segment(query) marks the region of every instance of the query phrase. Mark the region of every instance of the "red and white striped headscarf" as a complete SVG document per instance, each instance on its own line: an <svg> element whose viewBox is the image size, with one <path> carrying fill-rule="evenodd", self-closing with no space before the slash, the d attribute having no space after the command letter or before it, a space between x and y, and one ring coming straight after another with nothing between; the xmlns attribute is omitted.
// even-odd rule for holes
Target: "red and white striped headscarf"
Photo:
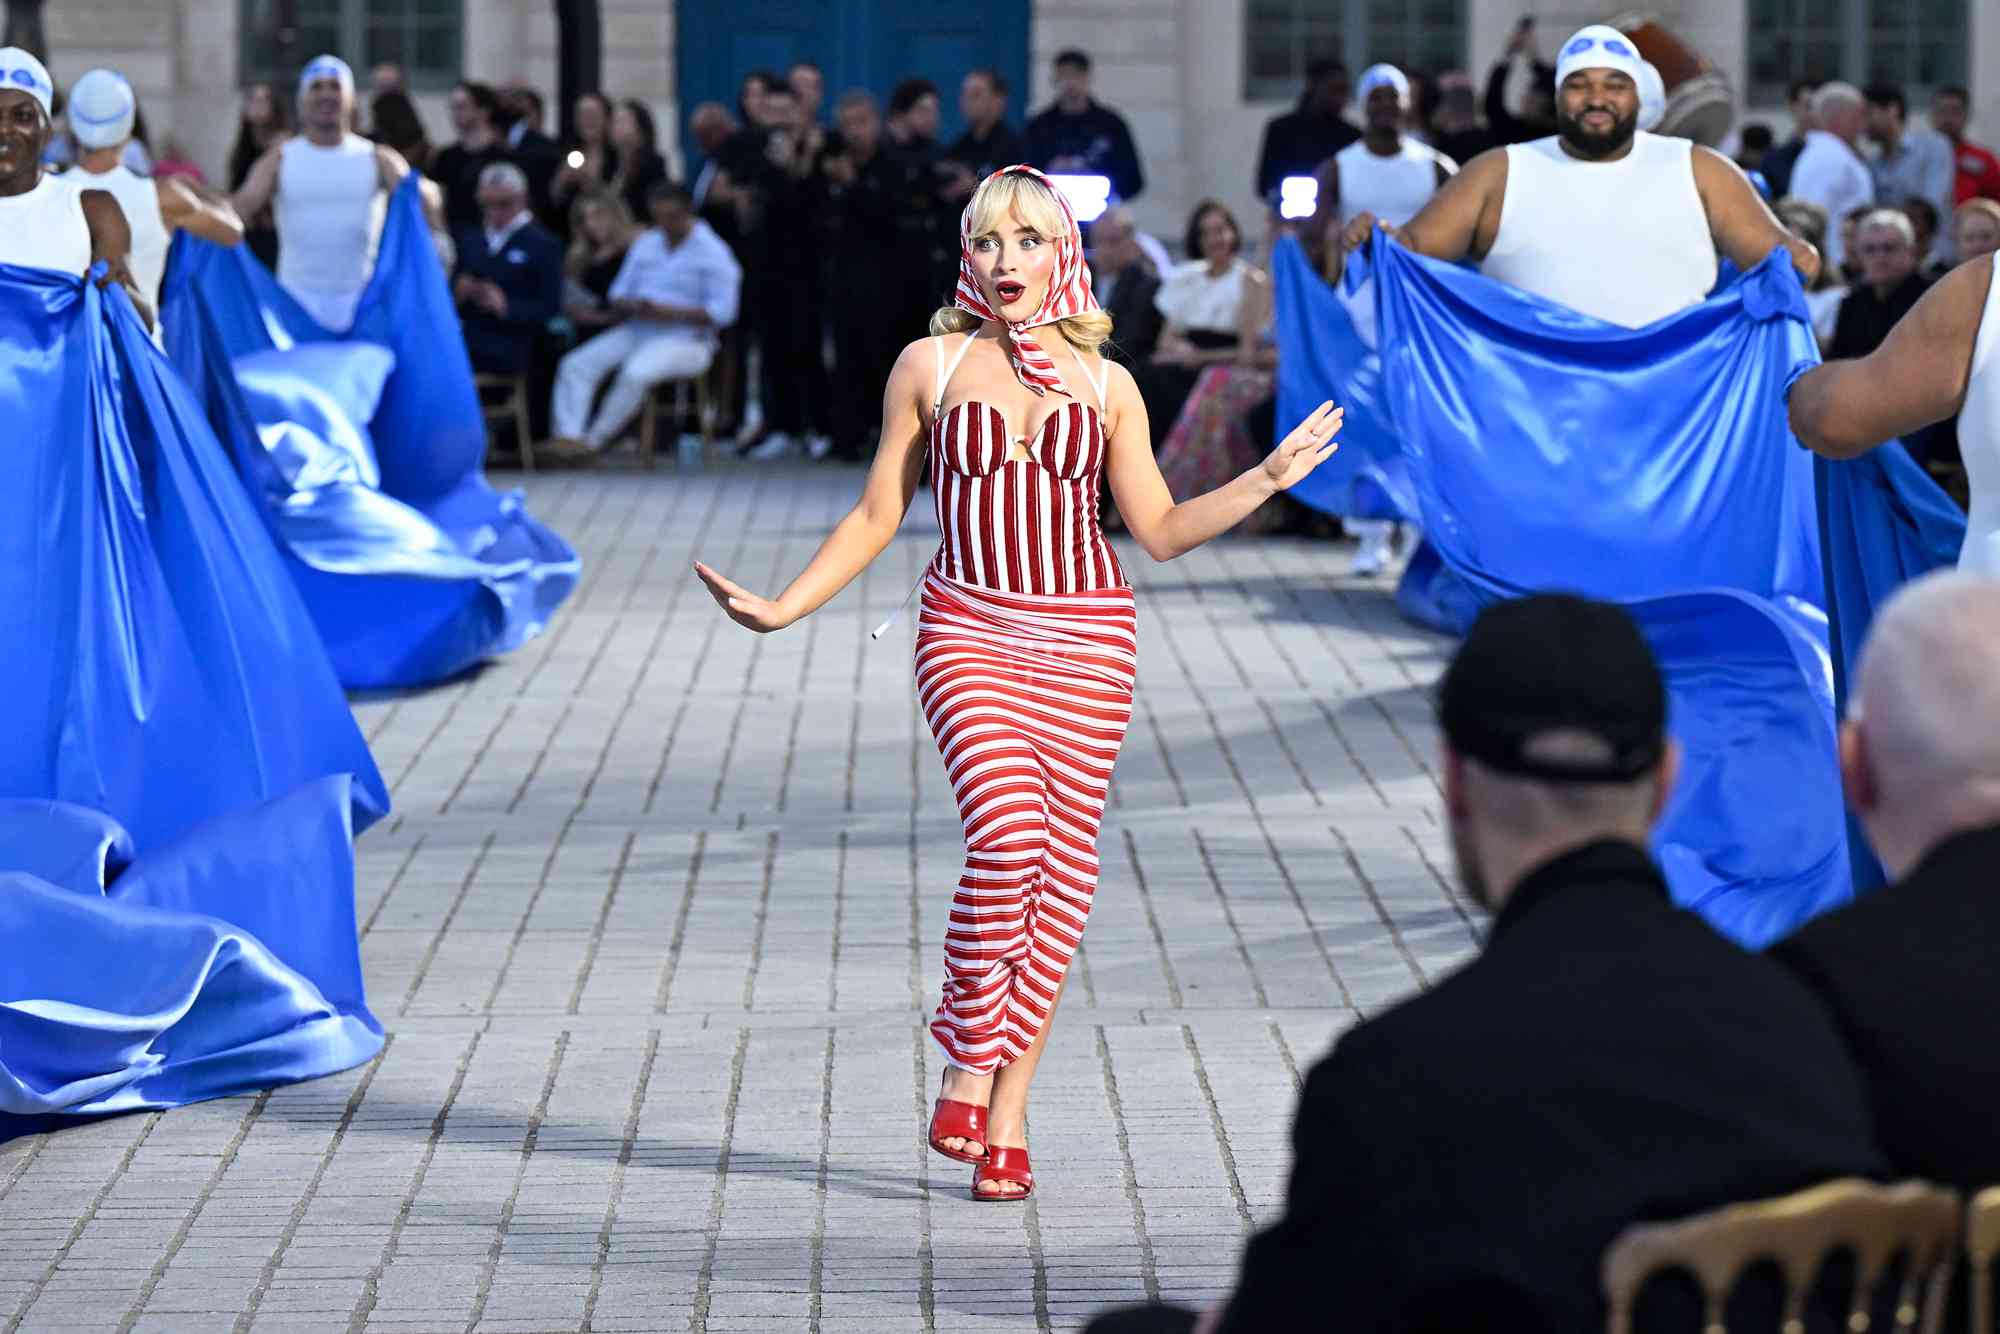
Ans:
<svg viewBox="0 0 2000 1334"><path fill-rule="evenodd" d="M1026 165L1013 165L996 170L981 186L1009 174L1027 175L1047 187L1058 203L1065 225L1065 235L1045 239L1056 246L1056 262L1040 306L1029 318L1007 323L989 307L973 265L970 228L974 206L969 202L961 217L961 264L954 305L988 321L1004 324L1013 366L1021 382L1039 395L1049 390L1072 397L1052 359L1028 331L1068 317L1101 309L1094 296L1080 232L1069 202L1041 171Z"/></svg>

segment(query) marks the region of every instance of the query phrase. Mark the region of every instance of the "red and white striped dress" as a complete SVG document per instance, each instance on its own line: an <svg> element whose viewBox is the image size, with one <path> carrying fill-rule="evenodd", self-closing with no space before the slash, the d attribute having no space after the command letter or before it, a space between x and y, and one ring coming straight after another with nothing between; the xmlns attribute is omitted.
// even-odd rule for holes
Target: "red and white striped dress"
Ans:
<svg viewBox="0 0 2000 1334"><path fill-rule="evenodd" d="M941 341L929 452L943 541L923 584L915 663L919 699L946 766L964 826L967 851L946 933L946 985L931 1031L952 1063L985 1074L1020 1057L1042 1029L1080 939L1098 877L1096 843L1111 773L1130 717L1136 673L1136 619L1132 592L1096 521L1097 498L1107 450L1101 419L1103 381L1090 379L1100 406L1068 402L1024 444L1031 457L1012 461L1006 421L996 407L972 400L944 409L943 391L971 339L947 368Z"/></svg>

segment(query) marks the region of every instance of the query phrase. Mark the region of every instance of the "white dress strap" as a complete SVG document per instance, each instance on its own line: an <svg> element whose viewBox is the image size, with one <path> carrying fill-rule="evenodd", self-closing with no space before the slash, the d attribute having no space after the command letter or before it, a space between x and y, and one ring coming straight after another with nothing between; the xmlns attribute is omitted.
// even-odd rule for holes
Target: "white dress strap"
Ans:
<svg viewBox="0 0 2000 1334"><path fill-rule="evenodd" d="M936 378L933 409L933 422L941 409L946 388L951 378L969 350L975 335L967 334L956 353L947 365L943 356L943 340L942 336L932 339L936 348L939 370Z"/></svg>
<svg viewBox="0 0 2000 1334"><path fill-rule="evenodd" d="M1100 413L1106 410L1106 392L1108 383L1109 361L1100 354L1100 373L1094 376L1075 344L1070 344L1070 349L1083 375L1085 382L1091 385L1097 397Z"/></svg>

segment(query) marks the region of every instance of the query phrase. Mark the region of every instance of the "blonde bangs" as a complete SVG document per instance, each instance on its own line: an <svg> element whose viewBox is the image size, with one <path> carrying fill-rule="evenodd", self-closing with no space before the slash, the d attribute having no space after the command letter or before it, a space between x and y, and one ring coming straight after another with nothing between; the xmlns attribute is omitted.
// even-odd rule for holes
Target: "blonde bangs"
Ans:
<svg viewBox="0 0 2000 1334"><path fill-rule="evenodd" d="M963 230L966 241L997 234L1010 216L1048 240L1058 240L1069 230L1070 224L1052 189L1033 177L1022 173L1008 173L989 178L978 187L967 206Z"/></svg>

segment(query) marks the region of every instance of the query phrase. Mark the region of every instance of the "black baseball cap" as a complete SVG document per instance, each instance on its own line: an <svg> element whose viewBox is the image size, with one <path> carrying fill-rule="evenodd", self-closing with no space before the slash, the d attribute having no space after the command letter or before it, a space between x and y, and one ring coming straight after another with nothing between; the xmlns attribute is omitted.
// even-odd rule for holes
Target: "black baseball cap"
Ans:
<svg viewBox="0 0 2000 1334"><path fill-rule="evenodd" d="M1452 749L1498 772L1555 783L1632 782L1658 767L1666 751L1666 692L1659 668L1638 626L1626 612L1614 605L1568 594L1539 594L1494 604L1479 614L1440 684L1436 702L1440 726ZM1604 740L1613 755L1607 763L1592 764L1539 760L1525 753L1532 738L1557 730L1581 732Z"/></svg>

